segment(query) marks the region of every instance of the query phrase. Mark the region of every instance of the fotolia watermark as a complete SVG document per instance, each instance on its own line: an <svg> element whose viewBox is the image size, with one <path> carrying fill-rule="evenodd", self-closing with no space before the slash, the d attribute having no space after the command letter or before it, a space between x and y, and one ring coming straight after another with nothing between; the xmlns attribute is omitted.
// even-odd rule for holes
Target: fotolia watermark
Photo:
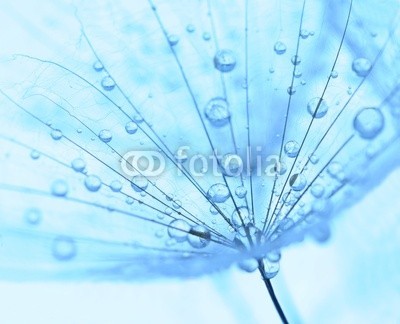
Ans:
<svg viewBox="0 0 400 324"><path fill-rule="evenodd" d="M164 173L166 170L176 172L177 177L188 173L193 177L202 177L210 173L215 176L220 176L224 175L229 177L248 176L261 176L274 177L283 173L285 169L285 165L279 161L279 155L265 155L262 151L262 147L257 146L255 150L248 147L245 153L241 155L233 153L224 154L220 154L216 151L208 154L190 154L191 148L188 146L182 146L178 148L173 156L168 156L156 150L133 150L126 153L121 160L121 168L125 175L132 177L139 175L147 177L157 177Z"/></svg>

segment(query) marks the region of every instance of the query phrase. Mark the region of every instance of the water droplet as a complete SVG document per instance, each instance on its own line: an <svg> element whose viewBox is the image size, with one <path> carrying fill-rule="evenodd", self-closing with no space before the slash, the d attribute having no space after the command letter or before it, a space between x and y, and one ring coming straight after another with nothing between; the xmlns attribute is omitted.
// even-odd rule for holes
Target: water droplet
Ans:
<svg viewBox="0 0 400 324"><path fill-rule="evenodd" d="M338 162L331 162L328 167L327 170L328 174L332 177L339 180L343 180L344 178L343 168L341 164Z"/></svg>
<svg viewBox="0 0 400 324"><path fill-rule="evenodd" d="M106 76L102 79L101 84L101 85L105 91L110 91L114 89L115 85L115 83L113 79L110 76Z"/></svg>
<svg viewBox="0 0 400 324"><path fill-rule="evenodd" d="M59 140L61 139L63 135L61 131L62 130L57 129L53 129L51 132L51 137L55 140Z"/></svg>
<svg viewBox="0 0 400 324"><path fill-rule="evenodd" d="M175 209L178 209L182 207L182 202L179 200L174 200L172 204Z"/></svg>
<svg viewBox="0 0 400 324"><path fill-rule="evenodd" d="M309 157L310 162L313 164L317 164L319 161L319 159L317 155L313 154L312 153Z"/></svg>
<svg viewBox="0 0 400 324"><path fill-rule="evenodd" d="M291 59L292 64L295 65L299 65L301 62L301 57L297 55L293 55Z"/></svg>
<svg viewBox="0 0 400 324"><path fill-rule="evenodd" d="M235 154L230 154L230 153L224 155L221 161L222 172L227 176L231 177L235 177L240 175L242 173L243 169L243 162L240 156Z"/></svg>
<svg viewBox="0 0 400 324"><path fill-rule="evenodd" d="M208 199L215 203L222 203L226 201L229 197L229 191L226 185L221 183L218 183L211 186L208 191L207 194Z"/></svg>
<svg viewBox="0 0 400 324"><path fill-rule="evenodd" d="M219 50L216 54L214 58L214 64L215 68L222 72L229 72L233 70L236 64L236 59L232 51L224 49L225 50Z"/></svg>
<svg viewBox="0 0 400 324"><path fill-rule="evenodd" d="M220 127L225 125L229 122L230 118L230 114L228 106L228 104L225 99L217 97L218 98L211 99L207 104L205 108L205 113L206 117L210 122L213 126Z"/></svg>
<svg viewBox="0 0 400 324"><path fill-rule="evenodd" d="M131 121L129 122L125 125L125 129L128 134L135 134L137 132L138 128L137 124L135 122Z"/></svg>
<svg viewBox="0 0 400 324"><path fill-rule="evenodd" d="M54 257L60 261L67 261L72 259L76 256L77 250L75 241L72 238L64 236L60 236L56 238L55 238L52 245L52 253Z"/></svg>
<svg viewBox="0 0 400 324"><path fill-rule="evenodd" d="M40 155L40 153L36 150L32 150L30 154L30 157L34 160L35 160L39 159Z"/></svg>
<svg viewBox="0 0 400 324"><path fill-rule="evenodd" d="M297 156L299 152L300 148L299 144L295 141L291 140L293 141L289 141L285 144L284 149L285 152L288 157L293 158Z"/></svg>
<svg viewBox="0 0 400 324"><path fill-rule="evenodd" d="M271 262L276 262L280 261L281 257L281 252L278 250L274 250L269 252L266 254L266 259Z"/></svg>
<svg viewBox="0 0 400 324"><path fill-rule="evenodd" d="M250 218L249 220L250 213L247 207L246 206L242 206L240 207L232 213L231 218L232 222L235 227L242 227L243 225L247 226L250 222Z"/></svg>
<svg viewBox="0 0 400 324"><path fill-rule="evenodd" d="M304 189L306 187L307 183L307 181L304 175L302 174L295 174L290 177L289 183L293 191L300 191Z"/></svg>
<svg viewBox="0 0 400 324"><path fill-rule="evenodd" d="M122 183L120 181L116 180L115 180L110 183L110 187L113 192L120 192L122 188Z"/></svg>
<svg viewBox="0 0 400 324"><path fill-rule="evenodd" d="M30 208L26 210L24 214L24 218L27 223L31 225L37 225L40 223L42 218L42 214L40 210L36 208Z"/></svg>
<svg viewBox="0 0 400 324"><path fill-rule="evenodd" d="M178 220L174 220L169 224L168 231L169 236L174 239L178 242L182 242L186 240L189 232L190 232L191 228L190 226L185 220L177 219Z"/></svg>
<svg viewBox="0 0 400 324"><path fill-rule="evenodd" d="M170 45L170 46L174 46L178 44L179 40L179 37L177 35L173 34L169 36L168 37L168 41Z"/></svg>
<svg viewBox="0 0 400 324"><path fill-rule="evenodd" d="M80 158L75 158L71 163L71 165L74 171L79 172L85 171L84 170L86 166L86 162Z"/></svg>
<svg viewBox="0 0 400 324"><path fill-rule="evenodd" d="M138 124L143 122L144 120L142 116L140 115L142 114L135 114L133 117L134 122L136 122Z"/></svg>
<svg viewBox="0 0 400 324"><path fill-rule="evenodd" d="M338 77L338 72L334 70L333 70L330 75L332 79L333 77L334 79Z"/></svg>
<svg viewBox="0 0 400 324"><path fill-rule="evenodd" d="M279 262L272 262L265 259L263 259L264 268L266 277L269 279L271 279L275 277L278 273L280 269L280 267Z"/></svg>
<svg viewBox="0 0 400 324"><path fill-rule="evenodd" d="M296 93L296 89L295 87L289 86L287 89L287 93L290 95L292 95Z"/></svg>
<svg viewBox="0 0 400 324"><path fill-rule="evenodd" d="M274 46L274 50L276 54L281 55L285 53L287 49L286 45L282 42L281 41L277 41Z"/></svg>
<svg viewBox="0 0 400 324"><path fill-rule="evenodd" d="M235 193L238 198L243 198L245 197L247 193L247 189L244 186L240 186L236 188Z"/></svg>
<svg viewBox="0 0 400 324"><path fill-rule="evenodd" d="M214 215L218 214L218 210L212 205L210 207L210 213Z"/></svg>
<svg viewBox="0 0 400 324"><path fill-rule="evenodd" d="M327 113L328 109L328 106L325 100L318 97L314 97L316 98L311 99L307 105L307 109L311 116L313 116L316 118L320 118L324 117Z"/></svg>
<svg viewBox="0 0 400 324"><path fill-rule="evenodd" d="M286 170L287 172L287 167L285 163L283 162L277 162L276 164L275 162L274 169L275 173L277 173L277 175L281 175L285 174Z"/></svg>
<svg viewBox="0 0 400 324"><path fill-rule="evenodd" d="M258 261L254 258L248 258L250 259L246 259L239 262L238 265L241 270L251 273L257 270L258 268Z"/></svg>
<svg viewBox="0 0 400 324"><path fill-rule="evenodd" d="M136 175L138 176L133 177L131 185L133 189L137 192L141 192L146 190L148 186L148 182L147 178L141 175Z"/></svg>
<svg viewBox="0 0 400 324"><path fill-rule="evenodd" d="M311 193L315 198L319 198L322 197L325 191L325 187L319 184L314 184L311 188Z"/></svg>
<svg viewBox="0 0 400 324"><path fill-rule="evenodd" d="M212 38L211 37L210 33L206 32L204 32L202 36L205 41L208 41Z"/></svg>
<svg viewBox="0 0 400 324"><path fill-rule="evenodd" d="M84 183L87 189L92 192L97 192L100 188L102 184L101 179L94 175L90 175L85 178Z"/></svg>
<svg viewBox="0 0 400 324"><path fill-rule="evenodd" d="M94 61L93 68L96 72L99 72L103 70L104 68L103 64L99 61L96 61L95 63Z"/></svg>
<svg viewBox="0 0 400 324"><path fill-rule="evenodd" d="M364 77L368 75L372 67L372 65L370 61L368 59L364 58L358 58L353 61L352 66L353 71L360 77Z"/></svg>
<svg viewBox="0 0 400 324"><path fill-rule="evenodd" d="M102 142L107 143L111 141L112 139L112 133L108 130L104 129L99 132L98 136Z"/></svg>
<svg viewBox="0 0 400 324"><path fill-rule="evenodd" d="M300 34L301 38L304 39L308 38L309 34L310 35L309 31L305 29L301 29Z"/></svg>
<svg viewBox="0 0 400 324"><path fill-rule="evenodd" d="M62 179L58 179L53 182L51 186L51 193L55 196L61 197L66 196L66 195L68 192L68 187L67 183L63 180Z"/></svg>
<svg viewBox="0 0 400 324"><path fill-rule="evenodd" d="M188 240L190 245L195 248L203 248L207 246L210 242L211 237L210 232L203 226L201 225L197 225L191 228L188 236Z"/></svg>
<svg viewBox="0 0 400 324"><path fill-rule="evenodd" d="M384 117L381 111L377 108L365 108L358 112L353 121L353 125L355 129L361 137L367 139L371 139L375 137L383 130L384 126Z"/></svg>
<svg viewBox="0 0 400 324"><path fill-rule="evenodd" d="M193 24L189 24L188 26L187 24L186 30L187 32L192 33L195 31L195 26Z"/></svg>

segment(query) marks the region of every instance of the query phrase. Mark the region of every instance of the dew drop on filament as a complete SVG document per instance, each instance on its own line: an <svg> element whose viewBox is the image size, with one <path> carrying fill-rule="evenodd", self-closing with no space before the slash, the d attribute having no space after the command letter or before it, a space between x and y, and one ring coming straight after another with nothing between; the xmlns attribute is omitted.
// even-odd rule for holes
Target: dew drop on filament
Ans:
<svg viewBox="0 0 400 324"><path fill-rule="evenodd" d="M222 49L224 50L219 50L216 54L214 58L214 64L215 68L221 72L225 72L223 73L229 72L233 70L236 64L236 60L235 56L231 50L230 50Z"/></svg>
<svg viewBox="0 0 400 324"><path fill-rule="evenodd" d="M355 129L361 137L367 139L371 139L375 137L383 130L384 126L384 117L381 111L377 108L365 108L358 112L353 121L353 125Z"/></svg>

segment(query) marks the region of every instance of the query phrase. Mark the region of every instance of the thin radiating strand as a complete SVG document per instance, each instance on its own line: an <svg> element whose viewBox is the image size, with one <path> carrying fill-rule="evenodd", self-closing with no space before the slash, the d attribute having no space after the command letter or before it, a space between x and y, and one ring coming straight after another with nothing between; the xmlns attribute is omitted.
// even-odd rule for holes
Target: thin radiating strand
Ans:
<svg viewBox="0 0 400 324"><path fill-rule="evenodd" d="M101 160L93 154L72 140L67 137L68 136L63 135L63 139L64 138L71 143L87 153L97 160L99 162L104 165L112 171L119 175L131 184L133 184L131 180L130 180L122 174L120 173L109 165ZM8 99L12 102L19 108L38 121L42 124L51 129L53 129L52 128L39 118L28 111L21 106L17 103L1 90L0 89L0 93L1 93ZM150 194L150 193L146 193L160 203L166 207L171 207L156 197ZM193 217L203 225L209 228L209 226L203 222L198 220L195 216L191 215ZM216 229L211 228L211 230L220 236L224 237L226 239L222 234L215 230ZM187 218L187 216L183 215L180 211L175 210L179 215L184 217ZM197 223L189 218L188 218L189 220L195 222L197 225Z"/></svg>
<svg viewBox="0 0 400 324"><path fill-rule="evenodd" d="M207 0L208 15L209 15L211 25L212 35L214 41L214 45L216 49L216 52L218 52L220 48L219 47L219 43L217 38L217 34L215 25L210 0ZM234 133L234 130L231 118L229 118L229 124L231 137L234 147L235 154L238 155L237 145ZM225 81L224 73L220 72L220 76L224 97L225 98L228 103L228 99ZM240 172L240 177L241 185L244 186L243 174L241 173ZM245 201L245 203L248 210L249 206L249 205L247 196L246 194ZM252 185L250 185L251 189L251 197L252 205L253 206L253 197ZM254 222L254 206L252 210L251 214Z"/></svg>
<svg viewBox="0 0 400 324"><path fill-rule="evenodd" d="M310 155L311 157L317 151L320 146L327 135L336 123L341 115L348 106L351 101L355 96L368 77L371 73L377 62L382 55L391 38L394 29L392 29L386 41L375 58L372 64L370 73L366 76L364 76L354 91L343 106L333 121L320 139ZM279 214L289 196L293 189L290 189L288 195L281 204L280 209L277 214ZM306 169L310 161L310 158L308 158L305 164L301 169L300 174ZM273 211L273 215L275 213L279 203L280 198L281 198L284 187L283 188L281 194L277 202ZM286 180L285 185L286 187L287 180L289 177ZM290 171L291 173L294 167ZM303 144L305 140L304 137Z"/></svg>
<svg viewBox="0 0 400 324"><path fill-rule="evenodd" d="M192 90L181 63L175 51L170 44L169 47L178 67L183 80L188 90L188 92L192 100L197 114L199 118L211 149L219 167L222 169L220 162L216 156L216 152L215 148L203 119L200 111L198 105L197 101ZM150 4L150 8L154 14L165 39L168 44L168 37L166 29L162 23L160 18L152 1L148 0L149 4ZM244 221L242 217L236 202L231 191L230 187L223 172L222 174L223 180L228 190L230 199L231 199L237 212L243 226L245 225ZM228 224L231 225L230 219ZM236 232L238 230L233 227Z"/></svg>
<svg viewBox="0 0 400 324"><path fill-rule="evenodd" d="M330 82L332 77L332 73L336 66L342 47L346 34L349 22L352 9L352 0L351 0L345 25L344 31L341 38L340 44L336 53L334 61L331 68L330 74L322 92L322 94L319 100L314 113L304 136L300 145L299 151L295 158L289 171L281 191L274 208L273 207L272 212L271 219L276 210L276 209L281 199L288 181L289 181L291 174L300 155L300 153L304 145L311 128L316 118L315 117L323 100L325 94ZM268 217L268 213L267 213L264 224L263 231L265 230L265 224L267 224Z"/></svg>
<svg viewBox="0 0 400 324"><path fill-rule="evenodd" d="M291 93L293 89L294 79L295 71L296 73L297 64L294 64L291 80L288 102L286 110L285 119L282 137L280 148L279 159L279 163L281 162L286 132L287 127L288 119L291 103L292 94ZM295 58L297 61L298 57L301 37L300 36L302 27L305 8L306 0L303 0L302 8L299 27L297 37L297 42L296 47ZM272 188L268 205L268 210L267 208L265 219L268 219L268 217L271 207L273 196L275 189L277 181L277 176L275 176L274 181ZM262 231L263 233L265 228L267 222L265 222Z"/></svg>

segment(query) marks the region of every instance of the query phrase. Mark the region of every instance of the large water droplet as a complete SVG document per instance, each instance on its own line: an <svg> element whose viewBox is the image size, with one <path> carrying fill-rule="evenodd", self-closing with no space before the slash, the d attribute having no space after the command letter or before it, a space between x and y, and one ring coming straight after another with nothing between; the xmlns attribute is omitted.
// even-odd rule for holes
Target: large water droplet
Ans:
<svg viewBox="0 0 400 324"><path fill-rule="evenodd" d="M55 196L61 197L66 196L66 195L68 192L68 187L67 183L63 180L62 179L58 179L53 182L51 186L51 193Z"/></svg>
<svg viewBox="0 0 400 324"><path fill-rule="evenodd" d="M190 225L184 220L178 219L177 220L173 220L169 225L168 229L168 233L170 237L175 239L178 242L182 242L186 240L189 233L191 229Z"/></svg>
<svg viewBox="0 0 400 324"><path fill-rule="evenodd" d="M368 59L364 58L358 58L353 61L352 66L353 71L360 77L364 77L367 76L370 71L372 67L372 65L370 61Z"/></svg>
<svg viewBox="0 0 400 324"><path fill-rule="evenodd" d="M135 134L137 131L138 127L136 123L132 121L130 122L129 122L125 125L125 129L128 134Z"/></svg>
<svg viewBox="0 0 400 324"><path fill-rule="evenodd" d="M289 141L285 144L284 149L285 152L288 157L293 158L297 156L299 152L300 148L299 144L295 141L291 140L293 141Z"/></svg>
<svg viewBox="0 0 400 324"><path fill-rule="evenodd" d="M285 53L287 48L285 44L283 42L279 41L277 41L274 46L274 52L275 50L276 54L281 55Z"/></svg>
<svg viewBox="0 0 400 324"><path fill-rule="evenodd" d="M31 225L37 225L40 223L42 218L42 214L40 210L36 208L30 208L26 210L24 214L24 218L27 223Z"/></svg>
<svg viewBox="0 0 400 324"><path fill-rule="evenodd" d="M214 58L214 64L215 68L222 72L229 72L233 70L236 64L236 59L232 51L224 49L225 50L219 50L216 54Z"/></svg>
<svg viewBox="0 0 400 324"><path fill-rule="evenodd" d="M109 91L113 90L115 86L115 83L113 79L109 76L106 76L102 79L101 84L104 90Z"/></svg>
<svg viewBox="0 0 400 324"><path fill-rule="evenodd" d="M208 199L215 203L222 203L226 201L229 197L230 196L229 191L226 185L221 183L218 183L211 186L208 191L207 194Z"/></svg>
<svg viewBox="0 0 400 324"><path fill-rule="evenodd" d="M307 183L307 181L304 175L302 174L295 174L290 177L289 183L293 191L300 191L304 189L306 187Z"/></svg>
<svg viewBox="0 0 400 324"><path fill-rule="evenodd" d="M308 102L307 109L311 116L315 117L316 118L321 118L325 116L328 110L328 106L325 100L318 97L316 97L312 99Z"/></svg>
<svg viewBox="0 0 400 324"><path fill-rule="evenodd" d="M133 189L137 192L141 192L146 190L148 186L148 182L147 178L141 175L136 175L138 176L133 177L131 185Z"/></svg>
<svg viewBox="0 0 400 324"><path fill-rule="evenodd" d="M204 226L200 225L197 225L191 228L188 236L188 240L191 246L195 248L203 248L207 246L210 242L211 237L210 233Z"/></svg>
<svg viewBox="0 0 400 324"><path fill-rule="evenodd" d="M52 253L55 258L61 261L66 261L70 260L76 256L77 250L75 241L72 238L64 236L60 236L56 238L55 238L52 245Z"/></svg>
<svg viewBox="0 0 400 324"><path fill-rule="evenodd" d="M101 180L96 176L94 175L90 175L86 177L84 182L87 189L92 192L95 192L99 190L102 184Z"/></svg>
<svg viewBox="0 0 400 324"><path fill-rule="evenodd" d="M354 119L353 125L355 129L359 134L363 138L367 139L371 139L375 137L383 130L384 126L384 117L382 113L379 109L375 108L365 108L358 112Z"/></svg>
<svg viewBox="0 0 400 324"><path fill-rule="evenodd" d="M217 97L218 98L211 99L207 104L205 108L205 114L207 118L213 126L220 127L225 125L229 122L230 116L230 114L228 104L225 99Z"/></svg>
<svg viewBox="0 0 400 324"><path fill-rule="evenodd" d="M100 131L98 136L102 142L107 143L111 141L112 139L112 133L108 130L105 129Z"/></svg>

